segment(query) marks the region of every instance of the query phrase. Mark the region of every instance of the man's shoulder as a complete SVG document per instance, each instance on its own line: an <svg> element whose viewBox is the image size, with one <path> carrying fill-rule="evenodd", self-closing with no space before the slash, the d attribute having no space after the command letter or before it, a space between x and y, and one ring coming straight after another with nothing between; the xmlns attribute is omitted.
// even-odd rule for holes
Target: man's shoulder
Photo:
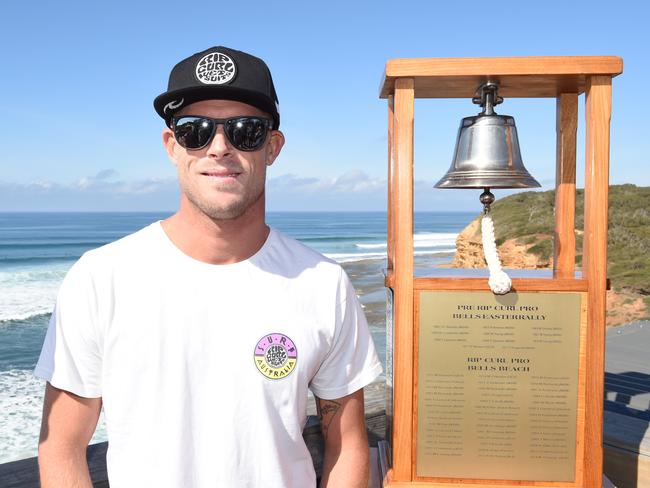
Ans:
<svg viewBox="0 0 650 488"><path fill-rule="evenodd" d="M283 233L277 229L273 229L275 236L276 243L281 251L289 253L292 258L307 262L320 263L327 266L340 267L336 261L328 257L298 240Z"/></svg>
<svg viewBox="0 0 650 488"><path fill-rule="evenodd" d="M129 262L141 259L145 256L155 252L155 243L157 235L157 229L160 225L159 222L155 222L139 230L114 241L94 249L85 252L80 261L84 261L88 265L97 266L115 264L119 262Z"/></svg>
<svg viewBox="0 0 650 488"><path fill-rule="evenodd" d="M273 247L276 254L276 258L287 266L295 268L297 270L316 272L320 274L331 274L338 277L343 272L341 266L334 260L324 255L294 238L290 237L273 228L274 238Z"/></svg>

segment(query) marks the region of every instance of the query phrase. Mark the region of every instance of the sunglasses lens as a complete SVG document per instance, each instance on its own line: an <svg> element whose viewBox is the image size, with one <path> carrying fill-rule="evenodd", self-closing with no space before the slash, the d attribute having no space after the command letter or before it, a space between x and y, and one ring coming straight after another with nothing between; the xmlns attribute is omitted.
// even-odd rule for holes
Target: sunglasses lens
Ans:
<svg viewBox="0 0 650 488"><path fill-rule="evenodd" d="M174 129L175 138L180 145L188 149L196 149L201 148L207 144L211 140L214 130L214 123L211 119L190 116L186 117L181 117L175 120Z"/></svg>
<svg viewBox="0 0 650 488"><path fill-rule="evenodd" d="M226 133L232 145L239 150L244 151L253 151L259 149L265 141L269 126L268 120L256 117L238 117L240 118L229 119L225 127Z"/></svg>

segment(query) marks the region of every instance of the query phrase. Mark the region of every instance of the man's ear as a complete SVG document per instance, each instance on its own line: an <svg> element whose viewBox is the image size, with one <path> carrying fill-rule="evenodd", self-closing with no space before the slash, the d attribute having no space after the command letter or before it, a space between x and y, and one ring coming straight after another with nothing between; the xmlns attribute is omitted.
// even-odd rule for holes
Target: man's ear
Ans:
<svg viewBox="0 0 650 488"><path fill-rule="evenodd" d="M177 156L177 152L180 146L177 143L173 133L171 129L165 128L162 133L162 138L163 144L170 160L176 167Z"/></svg>
<svg viewBox="0 0 650 488"><path fill-rule="evenodd" d="M284 136L282 132L278 130L273 130L270 135L270 139L266 149L267 153L267 166L271 166L280 153L285 142Z"/></svg>

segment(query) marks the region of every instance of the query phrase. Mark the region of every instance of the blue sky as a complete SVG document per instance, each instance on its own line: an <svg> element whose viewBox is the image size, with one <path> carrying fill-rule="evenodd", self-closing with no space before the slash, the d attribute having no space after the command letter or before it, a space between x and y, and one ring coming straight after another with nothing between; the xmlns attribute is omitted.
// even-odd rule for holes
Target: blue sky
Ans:
<svg viewBox="0 0 650 488"><path fill-rule="evenodd" d="M263 57L271 69L281 105L282 127L288 142L268 176L268 209L273 210L384 210L386 195L386 101L378 99L378 87L385 62L390 58L565 55L617 55L624 58L624 74L614 79L611 154L611 182L650 186L648 163L647 89L650 71L647 18L650 10L646 2L474 2L355 2L229 1L191 3L157 1L119 2L11 2L4 5L0 47L2 63L0 118L0 211L31 210L174 210L179 198L174 171L163 150L160 137L163 124L153 110L152 99L165 90L170 69L180 59L214 45L224 45ZM415 139L416 210L479 209L478 194L461 190L432 190L432 186L449 168L459 120L477 112L469 100L416 100ZM498 112L515 116L525 166L547 189L553 185L555 162L555 105L552 99L512 100L500 106ZM583 150L578 151L578 184L583 184ZM578 133L579 148L584 144L583 126ZM580 125L585 116L581 97Z"/></svg>

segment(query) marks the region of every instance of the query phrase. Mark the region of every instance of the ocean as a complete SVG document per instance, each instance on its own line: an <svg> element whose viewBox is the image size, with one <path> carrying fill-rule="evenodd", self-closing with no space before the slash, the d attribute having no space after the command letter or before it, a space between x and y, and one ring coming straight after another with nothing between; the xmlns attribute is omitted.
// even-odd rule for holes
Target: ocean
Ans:
<svg viewBox="0 0 650 488"><path fill-rule="evenodd" d="M120 238L156 221L168 217L169 213L0 213L0 440L0 464L36 455L42 408L44 382L31 374L38 358L58 288L68 269L84 252ZM385 363L385 292L382 272L385 267L386 249L386 214L382 212L271 212L266 215L269 225L297 239L342 264L354 284L363 306L381 358ZM475 217L476 213L444 212L421 212L414 215L414 250L416 267L434 266L450 262L454 253L456 236ZM92 443L106 440L104 424L101 418Z"/></svg>

